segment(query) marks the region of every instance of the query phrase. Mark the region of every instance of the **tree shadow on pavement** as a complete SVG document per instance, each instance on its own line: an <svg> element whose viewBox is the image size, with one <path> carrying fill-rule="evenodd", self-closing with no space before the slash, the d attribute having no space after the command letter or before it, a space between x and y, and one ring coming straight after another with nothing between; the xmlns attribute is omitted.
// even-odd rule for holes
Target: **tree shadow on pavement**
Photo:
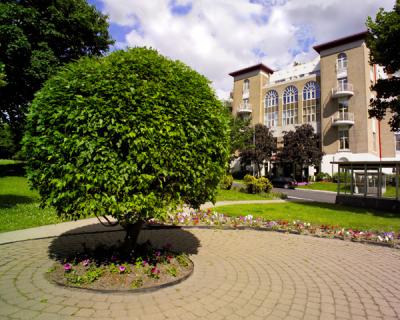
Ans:
<svg viewBox="0 0 400 320"><path fill-rule="evenodd" d="M60 235L51 242L48 251L48 256L52 259L62 262L67 258L87 251L91 251L102 246L106 247L119 246L122 242L125 236L125 231L118 226L114 227L104 227L99 223L74 229ZM150 226L142 230L139 236L138 244L150 241L151 245L156 248L161 248L167 245L171 246L171 250L178 253L197 254L200 243L199 239L190 232L177 227L152 227Z"/></svg>

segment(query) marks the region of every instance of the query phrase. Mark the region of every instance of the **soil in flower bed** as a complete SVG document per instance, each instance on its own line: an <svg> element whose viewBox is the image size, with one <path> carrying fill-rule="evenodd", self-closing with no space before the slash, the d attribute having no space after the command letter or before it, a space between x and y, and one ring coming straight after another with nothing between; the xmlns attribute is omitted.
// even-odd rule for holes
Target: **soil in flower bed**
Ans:
<svg viewBox="0 0 400 320"><path fill-rule="evenodd" d="M67 258L61 262L56 262L51 269L48 270L48 278L52 281L58 284L67 286L99 290L131 290L157 287L175 283L188 277L193 272L193 263L186 254L173 252L169 245L161 249L153 248L149 242L137 246L135 250L128 254L121 254L122 250L116 247L107 248L103 246L99 247L92 251L84 250L86 251Z"/></svg>

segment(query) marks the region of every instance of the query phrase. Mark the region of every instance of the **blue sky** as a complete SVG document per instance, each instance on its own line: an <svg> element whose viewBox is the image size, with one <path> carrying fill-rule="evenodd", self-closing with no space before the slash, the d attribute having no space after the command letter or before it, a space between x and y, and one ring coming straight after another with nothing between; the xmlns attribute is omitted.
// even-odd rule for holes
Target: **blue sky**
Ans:
<svg viewBox="0 0 400 320"><path fill-rule="evenodd" d="M184 62L210 79L218 95L222 98L228 97L232 84L232 78L228 77L229 72L260 62L274 69L283 68L295 62L305 62L315 57L316 53L311 46L328 41L365 30L365 21L367 16L374 16L380 6L388 10L392 9L395 0L221 0L88 0L101 11L109 15L111 36L117 41L115 48L124 48L128 46L150 46L157 49L162 54Z"/></svg>

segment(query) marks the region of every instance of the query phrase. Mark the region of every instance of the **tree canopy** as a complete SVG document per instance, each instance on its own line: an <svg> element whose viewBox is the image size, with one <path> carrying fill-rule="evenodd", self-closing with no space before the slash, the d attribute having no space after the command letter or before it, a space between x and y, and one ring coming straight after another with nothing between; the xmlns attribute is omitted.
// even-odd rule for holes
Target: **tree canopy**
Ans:
<svg viewBox="0 0 400 320"><path fill-rule="evenodd" d="M0 63L0 87L1 87L5 86L7 82L6 81L6 75L4 69L4 64Z"/></svg>
<svg viewBox="0 0 400 320"><path fill-rule="evenodd" d="M320 165L322 158L324 154L320 149L320 143L318 135L314 132L314 128L309 124L304 124L297 127L295 131L291 131L285 132L283 139L284 145L282 149L279 154L279 158L284 160L286 162L291 162L302 167L305 166L316 166Z"/></svg>
<svg viewBox="0 0 400 320"><path fill-rule="evenodd" d="M218 184L226 169L229 152L229 121L223 106L211 88L207 79L180 62L167 59L154 50L143 48L134 48L127 51L117 51L104 58L84 58L63 68L57 75L51 78L37 94L30 108L24 145L28 160L28 178L41 195L43 205L55 207L59 215L75 219L93 214L113 216L124 226L152 218L164 217L167 212L183 202L197 208L206 201L214 201Z"/></svg>
<svg viewBox="0 0 400 320"><path fill-rule="evenodd" d="M369 115L383 120L388 110L392 114L389 123L393 131L400 130L400 76L399 78L400 65L400 0L397 0L393 10L388 12L380 9L374 21L370 16L367 20L367 25L369 33L367 39L367 45L370 50L370 62L376 64L383 66L389 75L388 79L379 79L372 88L376 93L376 97L371 100Z"/></svg>
<svg viewBox="0 0 400 320"><path fill-rule="evenodd" d="M21 0L3 0L0 4L0 63L5 65L5 75L7 84L0 88L0 120L10 124L14 132L16 143L20 140L25 120L28 104L32 101L34 94L48 77L56 72L57 68L61 65L84 56L99 56L108 50L109 45L113 43L109 35L107 17L96 10L94 6L90 6L85 0L45 0L41 1Z"/></svg>
<svg viewBox="0 0 400 320"><path fill-rule="evenodd" d="M276 150L276 143L275 139L269 129L264 125L260 124L256 124L253 128L248 128L249 134L243 135L248 139L244 143L240 152L241 162L250 164L251 163L255 164L256 171L256 175L259 176L264 162L270 160L272 155Z"/></svg>
<svg viewBox="0 0 400 320"><path fill-rule="evenodd" d="M253 136L253 131L250 127L250 118L246 118L234 116L229 112L230 118L230 143L231 151L230 151L232 158L236 158L238 156L236 152L241 150L245 148L245 147L252 138Z"/></svg>

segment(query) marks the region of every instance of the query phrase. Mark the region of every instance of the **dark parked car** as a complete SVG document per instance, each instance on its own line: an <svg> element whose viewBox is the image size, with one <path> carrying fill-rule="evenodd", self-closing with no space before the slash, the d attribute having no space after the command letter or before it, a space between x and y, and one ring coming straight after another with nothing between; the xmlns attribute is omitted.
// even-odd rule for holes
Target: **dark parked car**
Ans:
<svg viewBox="0 0 400 320"><path fill-rule="evenodd" d="M289 188L293 188L293 189L297 186L297 182L293 178L287 177L276 177L271 179L271 182L274 187L278 187L287 189Z"/></svg>

